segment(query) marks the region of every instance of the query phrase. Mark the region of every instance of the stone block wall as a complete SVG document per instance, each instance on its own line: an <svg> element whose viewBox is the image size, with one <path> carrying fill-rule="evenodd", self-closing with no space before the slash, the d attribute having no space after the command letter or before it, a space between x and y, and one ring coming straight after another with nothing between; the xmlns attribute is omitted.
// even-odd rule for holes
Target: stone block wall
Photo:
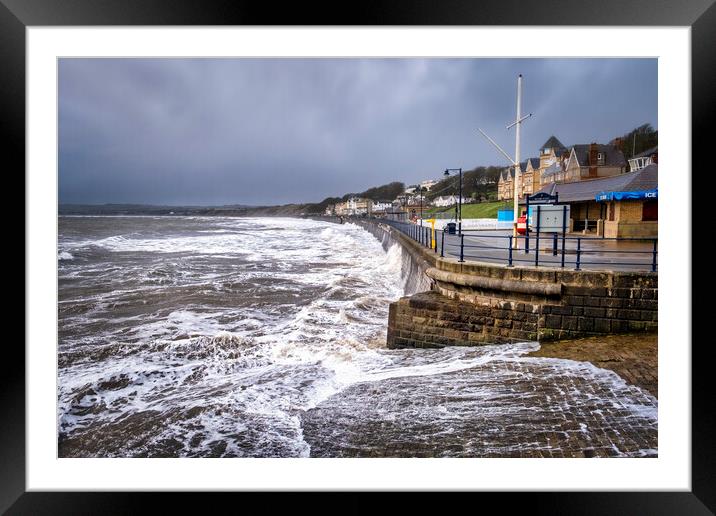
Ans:
<svg viewBox="0 0 716 516"><path fill-rule="evenodd" d="M617 333L654 332L658 331L658 286L656 273L568 271L479 264L462 264L441 259L435 268L429 268L425 273L433 279L432 290L402 298L389 307L388 347L440 347L448 345L470 345L532 340L542 341Z"/></svg>
<svg viewBox="0 0 716 516"><path fill-rule="evenodd" d="M450 345L470 345L502 343L524 340L536 340L536 334L539 318L534 306L523 303L507 308L498 304L481 306L443 296L434 290L403 298L390 305L387 344L388 348L419 347L442 347Z"/></svg>

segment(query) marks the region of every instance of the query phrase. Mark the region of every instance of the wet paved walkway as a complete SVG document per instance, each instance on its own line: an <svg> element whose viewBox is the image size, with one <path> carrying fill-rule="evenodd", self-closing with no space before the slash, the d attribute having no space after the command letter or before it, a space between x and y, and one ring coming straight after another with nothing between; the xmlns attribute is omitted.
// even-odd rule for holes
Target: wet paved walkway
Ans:
<svg viewBox="0 0 716 516"><path fill-rule="evenodd" d="M538 351L532 352L528 356L562 358L590 362L598 367L612 370L630 384L645 389L658 399L658 336L654 334L628 334L603 337L590 337L572 340L568 340L552 343L543 343Z"/></svg>
<svg viewBox="0 0 716 516"><path fill-rule="evenodd" d="M657 398L646 389L656 389L655 345L629 346L626 342L613 347L612 354L604 357L604 364L629 376L630 383L613 372L584 361L569 360L603 352L575 342L560 350L555 347L526 356L493 360L481 366L429 377L409 377L357 384L321 404L303 416L304 437L311 447L311 456L354 457L655 457L658 453ZM653 353L653 358L641 364L641 359Z"/></svg>

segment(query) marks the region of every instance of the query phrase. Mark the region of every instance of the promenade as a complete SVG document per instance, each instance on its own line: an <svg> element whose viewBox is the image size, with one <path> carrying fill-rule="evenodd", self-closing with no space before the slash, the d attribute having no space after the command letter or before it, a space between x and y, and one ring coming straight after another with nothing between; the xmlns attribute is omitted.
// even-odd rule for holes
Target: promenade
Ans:
<svg viewBox="0 0 716 516"><path fill-rule="evenodd" d="M563 242L562 236L549 233L540 233L539 238L535 232L530 232L528 241L521 234L517 240L517 249L509 250L512 230L463 230L462 245L460 235L436 230L434 234L436 254L460 259L462 246L462 259L466 261L494 263L515 266L562 267L566 269L630 271L658 271L658 248L655 252L654 239L604 239L596 236L573 233L568 234ZM415 226L426 235L417 235L426 245L430 246L430 226ZM398 223L397 229L409 234L410 226Z"/></svg>

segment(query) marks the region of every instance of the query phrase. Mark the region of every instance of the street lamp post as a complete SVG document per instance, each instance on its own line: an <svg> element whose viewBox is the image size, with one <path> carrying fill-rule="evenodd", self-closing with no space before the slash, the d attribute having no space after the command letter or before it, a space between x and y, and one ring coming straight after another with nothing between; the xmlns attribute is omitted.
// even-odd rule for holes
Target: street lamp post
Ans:
<svg viewBox="0 0 716 516"><path fill-rule="evenodd" d="M449 176L451 171L459 171L459 187L458 210L458 214L457 218L458 222L458 234L461 235L461 227L462 219L461 215L462 193L462 168L451 168L445 170L444 175Z"/></svg>

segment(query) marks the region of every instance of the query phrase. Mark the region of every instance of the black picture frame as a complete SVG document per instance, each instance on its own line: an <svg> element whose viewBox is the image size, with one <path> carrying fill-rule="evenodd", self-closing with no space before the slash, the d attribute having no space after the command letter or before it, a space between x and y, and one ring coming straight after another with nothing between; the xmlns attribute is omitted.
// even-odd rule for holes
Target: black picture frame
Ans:
<svg viewBox="0 0 716 516"><path fill-rule="evenodd" d="M706 156L712 144L706 140L716 109L716 7L713 0L693 0L656 3L648 0L590 0L572 3L566 0L449 0L435 3L427 0L359 3L287 2L279 8L269 2L218 0L211 1L157 0L0 0L0 100L5 162L14 163L15 174L25 169L25 30L27 26L149 25L526 25L691 26L692 64L692 169L700 174L711 172ZM551 493L526 493L480 494L481 498L496 498L498 504L521 505L532 513L572 514L712 514L716 505L715 472L713 389L708 372L710 339L705 337L692 347L692 492ZM0 510L12 514L89 514L143 512L149 509L146 494L25 492L25 356L20 347L0 376L1 435L0 450ZM708 188L694 188L696 174L692 174L692 214L692 241L696 243L696 222L706 216ZM160 495L164 513L178 507L186 510L186 497L175 492ZM403 501L403 511L423 506L423 497L416 495ZM358 513L371 510L370 505L359 500L346 505ZM684 341L670 344L681 346L692 345L686 321ZM682 301L697 305L696 290L692 290L692 299ZM707 282L699 282L696 288L706 293ZM319 511L323 508L312 504L311 510Z"/></svg>

